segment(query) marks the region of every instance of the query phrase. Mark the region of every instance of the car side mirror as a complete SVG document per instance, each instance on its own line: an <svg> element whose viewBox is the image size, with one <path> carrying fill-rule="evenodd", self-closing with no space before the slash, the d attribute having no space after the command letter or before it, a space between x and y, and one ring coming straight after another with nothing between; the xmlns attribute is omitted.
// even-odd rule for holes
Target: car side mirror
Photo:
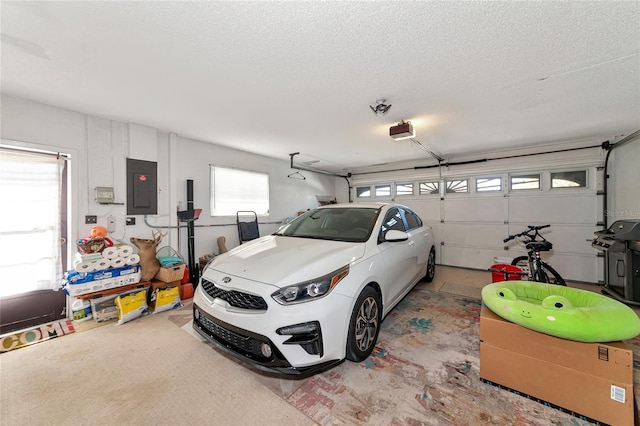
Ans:
<svg viewBox="0 0 640 426"><path fill-rule="evenodd" d="M408 240L409 237L407 233L403 231L395 230L389 230L385 235L385 241L391 242L400 241L404 241Z"/></svg>

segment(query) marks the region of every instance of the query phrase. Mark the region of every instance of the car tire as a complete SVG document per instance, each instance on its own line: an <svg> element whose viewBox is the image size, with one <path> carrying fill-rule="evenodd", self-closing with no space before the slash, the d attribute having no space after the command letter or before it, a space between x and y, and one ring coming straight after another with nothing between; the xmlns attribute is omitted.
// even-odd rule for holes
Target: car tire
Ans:
<svg viewBox="0 0 640 426"><path fill-rule="evenodd" d="M435 276L435 269L436 265L435 260L435 249L436 248L432 247L429 254L427 262L426 272L424 278L423 276L423 281L428 282L432 282Z"/></svg>
<svg viewBox="0 0 640 426"><path fill-rule="evenodd" d="M347 340L346 355L347 359L354 362L360 362L366 359L372 352L376 344L380 328L382 312L380 296L371 286L364 288L360 294L355 304L350 321Z"/></svg>

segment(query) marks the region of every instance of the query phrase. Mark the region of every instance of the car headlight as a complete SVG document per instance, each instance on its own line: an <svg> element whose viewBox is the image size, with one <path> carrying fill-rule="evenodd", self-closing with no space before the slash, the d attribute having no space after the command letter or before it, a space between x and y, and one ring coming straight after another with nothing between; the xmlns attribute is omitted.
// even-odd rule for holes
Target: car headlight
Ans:
<svg viewBox="0 0 640 426"><path fill-rule="evenodd" d="M271 296L275 301L283 305L293 304L306 302L324 297L349 273L349 265L347 265L331 273L316 279L308 281L298 284L285 287L275 292Z"/></svg>

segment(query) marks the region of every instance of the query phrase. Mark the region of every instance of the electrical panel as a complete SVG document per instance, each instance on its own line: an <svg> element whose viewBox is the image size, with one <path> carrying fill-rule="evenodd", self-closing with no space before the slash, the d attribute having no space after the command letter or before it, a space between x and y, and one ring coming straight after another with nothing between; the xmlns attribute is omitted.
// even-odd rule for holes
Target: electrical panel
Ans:
<svg viewBox="0 0 640 426"><path fill-rule="evenodd" d="M157 214L157 163L148 161L131 159L127 158L127 215L138 215Z"/></svg>

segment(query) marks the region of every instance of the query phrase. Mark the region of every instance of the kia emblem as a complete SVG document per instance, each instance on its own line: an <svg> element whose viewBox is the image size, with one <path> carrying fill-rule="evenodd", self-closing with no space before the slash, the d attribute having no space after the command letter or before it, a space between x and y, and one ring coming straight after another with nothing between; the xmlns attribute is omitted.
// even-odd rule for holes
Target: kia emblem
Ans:
<svg viewBox="0 0 640 426"><path fill-rule="evenodd" d="M229 277L224 277L222 280L222 282L226 284L230 282L231 280L231 278Z"/></svg>

